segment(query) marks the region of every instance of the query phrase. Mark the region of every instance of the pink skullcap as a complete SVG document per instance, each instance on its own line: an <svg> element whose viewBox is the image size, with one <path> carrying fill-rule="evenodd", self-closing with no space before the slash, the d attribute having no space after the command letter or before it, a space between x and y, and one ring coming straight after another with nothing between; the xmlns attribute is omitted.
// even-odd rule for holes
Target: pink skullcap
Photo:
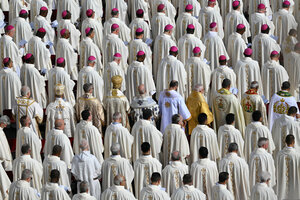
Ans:
<svg viewBox="0 0 300 200"><path fill-rule="evenodd" d="M49 10L48 9L48 8L44 6L39 9L43 11Z"/></svg>
<svg viewBox="0 0 300 200"><path fill-rule="evenodd" d="M266 30L270 27L266 24L263 24L261 27L261 30Z"/></svg>
<svg viewBox="0 0 300 200"><path fill-rule="evenodd" d="M170 49L171 52L177 52L178 50L179 49L175 46L172 46Z"/></svg>
<svg viewBox="0 0 300 200"><path fill-rule="evenodd" d="M189 5L186 5L185 10L193 10L193 6L191 4L187 4Z"/></svg>
<svg viewBox="0 0 300 200"><path fill-rule="evenodd" d="M61 57L57 59L57 64L62 64L65 60L65 59Z"/></svg>
<svg viewBox="0 0 300 200"><path fill-rule="evenodd" d="M245 27L245 25L243 24L238 24L237 27L238 30L244 29Z"/></svg>
<svg viewBox="0 0 300 200"><path fill-rule="evenodd" d="M201 51L200 47L196 47L193 49L193 53L196 54L201 52Z"/></svg>
<svg viewBox="0 0 300 200"><path fill-rule="evenodd" d="M9 25L4 29L8 31L9 31L15 28L13 27L15 26Z"/></svg>
<svg viewBox="0 0 300 200"><path fill-rule="evenodd" d="M114 29L118 29L119 27L119 25L117 24L112 24L111 28Z"/></svg>
<svg viewBox="0 0 300 200"><path fill-rule="evenodd" d="M114 8L113 7L112 12L118 12L120 11L116 8Z"/></svg>
<svg viewBox="0 0 300 200"><path fill-rule="evenodd" d="M31 53L27 53L24 57L25 60L29 60L27 59L31 58L32 54Z"/></svg>
<svg viewBox="0 0 300 200"><path fill-rule="evenodd" d="M136 12L136 14L140 15L144 13L145 12L141 9L138 9Z"/></svg>
<svg viewBox="0 0 300 200"><path fill-rule="evenodd" d="M114 56L116 58L121 58L122 57L120 53L115 53Z"/></svg>
<svg viewBox="0 0 300 200"><path fill-rule="evenodd" d="M93 15L94 11L92 9L88 9L86 12L87 17L91 17Z"/></svg>
<svg viewBox="0 0 300 200"><path fill-rule="evenodd" d="M237 7L240 3L239 1L233 1L232 5L233 7Z"/></svg>
<svg viewBox="0 0 300 200"><path fill-rule="evenodd" d="M62 18L64 18L67 14L67 10L64 10L62 13Z"/></svg>
<svg viewBox="0 0 300 200"><path fill-rule="evenodd" d="M27 11L23 9L18 13L21 14L26 14L27 12Z"/></svg>
<svg viewBox="0 0 300 200"><path fill-rule="evenodd" d="M85 29L85 33L88 34L90 32L91 28L89 27Z"/></svg>
<svg viewBox="0 0 300 200"><path fill-rule="evenodd" d="M170 24L169 24L165 26L165 30L169 31L173 29L173 26Z"/></svg>
<svg viewBox="0 0 300 200"><path fill-rule="evenodd" d="M136 33L140 33L144 31L142 28L137 28L136 31Z"/></svg>
<svg viewBox="0 0 300 200"><path fill-rule="evenodd" d="M226 56L225 55L221 55L219 58L219 61L226 61Z"/></svg>
<svg viewBox="0 0 300 200"><path fill-rule="evenodd" d="M5 63L9 62L10 58L8 57L7 57L3 59L3 64L7 64Z"/></svg>
<svg viewBox="0 0 300 200"><path fill-rule="evenodd" d="M210 2L216 2L216 0L207 0Z"/></svg>
<svg viewBox="0 0 300 200"><path fill-rule="evenodd" d="M211 24L210 22L210 28L214 28L218 25L217 24L216 22L212 22Z"/></svg>
<svg viewBox="0 0 300 200"><path fill-rule="evenodd" d="M165 7L165 5L163 4L159 4L157 8L159 10L163 10Z"/></svg>
<svg viewBox="0 0 300 200"><path fill-rule="evenodd" d="M250 48L246 48L244 51L244 54L248 56L251 56L253 52L254 51Z"/></svg>
<svg viewBox="0 0 300 200"><path fill-rule="evenodd" d="M139 51L137 54L137 56L141 56L145 55L145 52L143 51Z"/></svg>
<svg viewBox="0 0 300 200"><path fill-rule="evenodd" d="M258 5L258 9L260 9L261 10L266 8L266 6L265 5L261 3L261 4Z"/></svg>
<svg viewBox="0 0 300 200"><path fill-rule="evenodd" d="M96 59L97 58L93 56L89 56L91 57L88 57L88 61L95 61Z"/></svg>
<svg viewBox="0 0 300 200"><path fill-rule="evenodd" d="M286 1L283 2L283 5L289 6L290 4L290 2L286 0Z"/></svg>
<svg viewBox="0 0 300 200"><path fill-rule="evenodd" d="M65 33L67 29L63 29L60 31L60 35L63 36Z"/></svg>
<svg viewBox="0 0 300 200"><path fill-rule="evenodd" d="M186 27L189 29L195 29L195 26L192 24L190 24Z"/></svg>
<svg viewBox="0 0 300 200"><path fill-rule="evenodd" d="M271 55L275 56L273 55L277 55L280 54L276 51L273 51L272 50Z"/></svg>
<svg viewBox="0 0 300 200"><path fill-rule="evenodd" d="M39 27L38 32L43 33L47 32L46 31L44 28L40 28Z"/></svg>

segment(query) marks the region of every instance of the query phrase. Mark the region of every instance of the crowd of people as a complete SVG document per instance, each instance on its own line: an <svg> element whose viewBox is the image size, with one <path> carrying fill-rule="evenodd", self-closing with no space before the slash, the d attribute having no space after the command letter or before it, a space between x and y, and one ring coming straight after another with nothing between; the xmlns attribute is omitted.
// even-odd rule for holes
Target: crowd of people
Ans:
<svg viewBox="0 0 300 200"><path fill-rule="evenodd" d="M0 200L202 200L267 200L300 199L300 116L298 104L300 100L300 25L300 0L108 0L0 0L0 92Z"/></svg>

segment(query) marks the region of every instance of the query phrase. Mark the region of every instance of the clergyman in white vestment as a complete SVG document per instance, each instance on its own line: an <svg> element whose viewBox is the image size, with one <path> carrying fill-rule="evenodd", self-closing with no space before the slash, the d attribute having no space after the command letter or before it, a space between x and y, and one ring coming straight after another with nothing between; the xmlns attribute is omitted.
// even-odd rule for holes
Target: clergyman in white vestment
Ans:
<svg viewBox="0 0 300 200"><path fill-rule="evenodd" d="M234 197L230 191L228 190L226 185L228 184L229 180L229 173L227 172L221 172L219 175L219 181L213 186L212 191L212 196L217 199L224 200L234 200Z"/></svg>
<svg viewBox="0 0 300 200"><path fill-rule="evenodd" d="M251 193L250 199L253 200L277 200L277 196L274 191L272 187L269 187L269 184L271 180L272 182L272 178L270 173L266 171L262 171L264 172L261 172L258 178L259 178L259 182L252 188Z"/></svg>

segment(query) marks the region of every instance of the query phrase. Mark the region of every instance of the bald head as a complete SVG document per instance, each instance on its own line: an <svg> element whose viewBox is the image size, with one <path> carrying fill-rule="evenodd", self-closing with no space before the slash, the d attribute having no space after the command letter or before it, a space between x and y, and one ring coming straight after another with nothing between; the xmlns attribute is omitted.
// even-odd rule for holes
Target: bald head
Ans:
<svg viewBox="0 0 300 200"><path fill-rule="evenodd" d="M146 85L142 84L138 86L138 91L140 95L142 95L146 93L145 86Z"/></svg>
<svg viewBox="0 0 300 200"><path fill-rule="evenodd" d="M179 161L181 159L180 154L180 152L178 151L174 151L173 153L172 151L171 157L172 161Z"/></svg>
<svg viewBox="0 0 300 200"><path fill-rule="evenodd" d="M193 89L194 91L199 92L203 92L204 90L204 88L202 84L196 84Z"/></svg>
<svg viewBox="0 0 300 200"><path fill-rule="evenodd" d="M55 129L62 130L64 130L64 120L62 119L56 119L55 122Z"/></svg>

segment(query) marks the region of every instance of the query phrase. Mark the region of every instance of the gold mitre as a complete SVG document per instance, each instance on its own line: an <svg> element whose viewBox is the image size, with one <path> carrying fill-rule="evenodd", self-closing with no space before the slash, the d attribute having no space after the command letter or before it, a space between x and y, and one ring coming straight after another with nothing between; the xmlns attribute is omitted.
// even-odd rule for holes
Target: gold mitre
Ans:
<svg viewBox="0 0 300 200"><path fill-rule="evenodd" d="M111 79L112 83L113 83L113 87L116 88L120 88L122 83L123 79L120 75L115 75L117 76L113 76Z"/></svg>
<svg viewBox="0 0 300 200"><path fill-rule="evenodd" d="M59 83L55 85L55 94L58 95L63 95L65 91L65 86L62 84Z"/></svg>

